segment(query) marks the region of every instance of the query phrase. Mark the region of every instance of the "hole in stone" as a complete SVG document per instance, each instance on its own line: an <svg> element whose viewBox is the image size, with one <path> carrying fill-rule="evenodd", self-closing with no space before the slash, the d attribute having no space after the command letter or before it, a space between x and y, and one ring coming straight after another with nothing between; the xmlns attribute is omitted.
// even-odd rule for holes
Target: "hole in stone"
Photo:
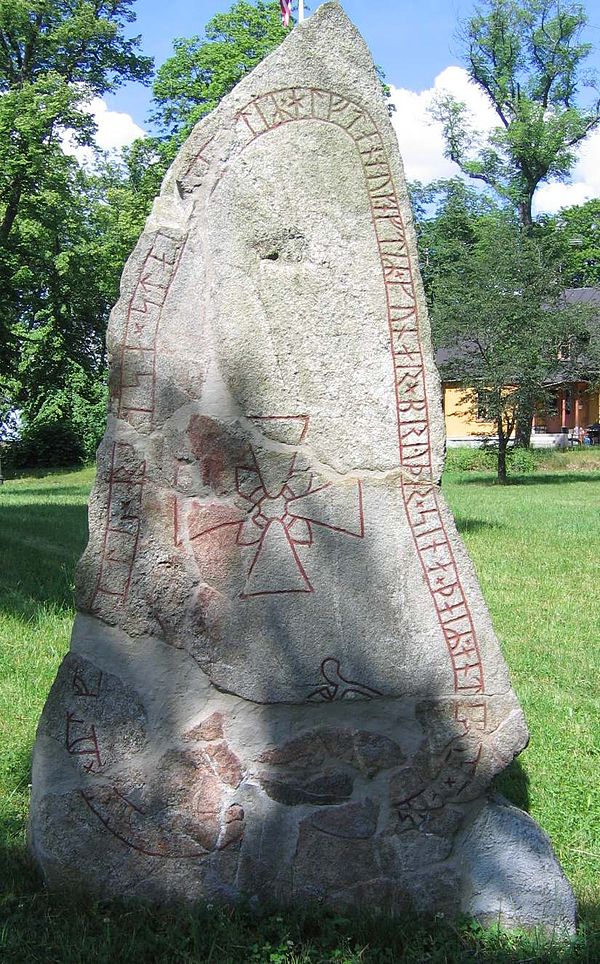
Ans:
<svg viewBox="0 0 600 964"><path fill-rule="evenodd" d="M298 263L304 260L307 244L306 237L296 228L286 228L272 235L257 239L256 248L261 260L278 261L293 263Z"/></svg>

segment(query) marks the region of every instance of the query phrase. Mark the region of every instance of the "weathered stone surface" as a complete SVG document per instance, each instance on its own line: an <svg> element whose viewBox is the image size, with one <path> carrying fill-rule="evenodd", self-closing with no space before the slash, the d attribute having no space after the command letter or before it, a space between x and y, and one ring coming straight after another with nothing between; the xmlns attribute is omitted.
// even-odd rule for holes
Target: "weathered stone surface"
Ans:
<svg viewBox="0 0 600 964"><path fill-rule="evenodd" d="M354 730L350 728L338 729L332 727L312 730L282 746L263 752L259 758L259 762L273 766L287 767L294 769L300 768L312 772L328 763L336 761L350 765L366 776L372 777L379 771L399 766L405 762L406 757L399 745L388 738L375 732Z"/></svg>
<svg viewBox="0 0 600 964"><path fill-rule="evenodd" d="M210 741L218 740L223 738L223 715L220 713L214 713L209 717L188 731L184 736L185 741L193 741L197 740Z"/></svg>
<svg viewBox="0 0 600 964"><path fill-rule="evenodd" d="M113 764L142 750L146 744L146 715L141 701L133 689L116 676L102 671L93 662L71 653L64 658L50 693L39 725L38 736L49 738L63 744L74 766L85 774L101 773Z"/></svg>
<svg viewBox="0 0 600 964"><path fill-rule="evenodd" d="M377 75L366 47L337 4L325 3L196 127L174 163L123 277L121 296L110 322L111 406L90 508L90 541L77 575L78 613L71 646L42 716L34 755L31 830L32 849L50 884L69 878L103 895L126 894L154 900L322 900L332 906L457 913L464 909L486 919L506 907L507 922L572 927L574 911L570 894L547 843L526 817L486 801L489 783L527 743L527 733L476 579L438 485L443 462L443 420L402 164Z"/></svg>
<svg viewBox="0 0 600 964"><path fill-rule="evenodd" d="M260 773L259 778L261 786L271 799L283 804L290 806L302 804L310 804L325 806L337 804L349 798L353 789L353 782L351 777L346 774L334 771L330 772L326 771L316 776L308 773L301 777L284 779L270 778L266 773Z"/></svg>
<svg viewBox="0 0 600 964"><path fill-rule="evenodd" d="M462 911L487 923L511 927L548 928L550 923L559 935L572 929L576 913L575 901L570 887L557 862L549 839L528 814L512 806L497 794L457 842L456 854L464 876Z"/></svg>
<svg viewBox="0 0 600 964"><path fill-rule="evenodd" d="M344 838L367 838L373 836L377 828L379 808L374 801L367 799L362 802L349 804L338 808L323 810L316 810L307 821L309 825L325 833Z"/></svg>
<svg viewBox="0 0 600 964"><path fill-rule="evenodd" d="M358 875L362 883L382 877L378 851L370 839L349 838L319 831L308 822L304 822L300 827L298 846L295 861L295 894L314 900L326 900L329 894L351 887L356 884Z"/></svg>

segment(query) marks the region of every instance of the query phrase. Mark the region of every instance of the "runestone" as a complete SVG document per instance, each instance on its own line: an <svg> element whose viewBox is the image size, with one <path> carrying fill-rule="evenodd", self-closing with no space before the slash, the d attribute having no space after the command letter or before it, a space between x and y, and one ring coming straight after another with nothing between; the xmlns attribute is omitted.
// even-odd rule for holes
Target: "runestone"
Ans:
<svg viewBox="0 0 600 964"><path fill-rule="evenodd" d="M365 43L337 3L325 3L197 125L168 172L142 236L128 262L109 328L111 405L89 512L90 540L77 572L77 614L71 643L41 717L34 754L30 837L33 854L50 886L76 885L101 895L175 901L297 905L319 902L332 908L472 915L483 921L573 930L575 903L547 838L529 816L492 792L491 782L527 744L527 730L471 564L439 488L444 456L443 415L402 164L380 81Z"/></svg>

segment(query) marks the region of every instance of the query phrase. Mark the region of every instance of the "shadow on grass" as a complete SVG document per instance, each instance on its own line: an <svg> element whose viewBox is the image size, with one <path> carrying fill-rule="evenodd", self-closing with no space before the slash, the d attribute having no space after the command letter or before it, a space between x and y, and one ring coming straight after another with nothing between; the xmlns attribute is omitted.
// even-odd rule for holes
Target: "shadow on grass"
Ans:
<svg viewBox="0 0 600 964"><path fill-rule="evenodd" d="M341 914L315 905L304 908L262 907L258 913L245 907L234 908L203 906L178 907L154 906L132 901L96 901L71 889L48 893L24 847L0 849L0 956L4 964L82 964L107 964L113 962L168 964L241 964L327 964L397 964L467 964L514 964L534 961L538 964L591 964L599 958L600 942L590 929L582 929L574 942L550 941L538 934L513 934L492 927L485 930L471 921L450 922L439 916L434 919L410 915L393 919L366 910L352 915Z"/></svg>
<svg viewBox="0 0 600 964"><path fill-rule="evenodd" d="M38 504L0 504L0 611L29 619L43 606L71 609L73 605L73 583L75 566L85 547L87 536L87 510L85 505L51 504L42 501Z"/></svg>
<svg viewBox="0 0 600 964"><path fill-rule="evenodd" d="M590 926L583 927L573 942L550 941L538 934L519 934L481 927L472 921L405 915L393 919L370 908L354 914L342 914L317 905L295 908L264 905L257 911L243 906L233 908L208 905L158 906L136 901L99 901L69 887L53 892L47 890L24 844L0 845L0 958L4 964L82 964L108 964L114 962L166 964L242 964L334 964L421 964L426 961L430 964L515 964L535 961L539 964L591 964L599 959L600 939Z"/></svg>
<svg viewBox="0 0 600 964"><path fill-rule="evenodd" d="M502 771L493 781L494 788L514 805L527 812L530 810L530 797L529 788L530 782L529 777L522 764L520 758L516 757L506 770Z"/></svg>
<svg viewBox="0 0 600 964"><path fill-rule="evenodd" d="M455 484L462 485L496 486L500 488L508 488L518 486L553 485L562 485L585 482L600 482L600 472L589 472L551 473L543 472L510 476L504 486L499 483L496 476L490 473L473 473L473 477L469 477L466 473L462 474L460 480L455 480Z"/></svg>
<svg viewBox="0 0 600 964"><path fill-rule="evenodd" d="M486 964L512 964L521 961L589 963L600 958L600 948L582 935L574 945L547 947L537 938L520 938L493 930L485 931L473 923L454 924L440 918L401 917L395 920L370 913L344 915L319 907L304 910L261 908L262 913L204 907L181 909L122 902L98 902L71 891L48 895L23 845L21 824L8 811L0 832L0 958L4 962L51 962L99 964L111 961L144 962L211 962L215 964L274 962L281 964L359 964L392 964L397 961L448 964L476 961ZM38 504L0 507L0 551L11 551L11 566L3 566L2 581L9 591L3 604L22 615L25 610L23 599L38 605L51 601L60 606L71 606L72 573L86 539L85 506ZM529 805L527 777L518 760L496 785L512 802L526 809ZM14 774L16 787L29 780L30 750L15 755ZM466 519L459 524L463 532L499 526L482 520ZM58 490L40 488L35 491L42 497ZM61 551L58 557L52 549L53 543Z"/></svg>
<svg viewBox="0 0 600 964"><path fill-rule="evenodd" d="M12 468L4 463L3 470L5 481L7 483L24 479L44 479L48 477L62 476L66 477L94 467L94 462L69 466L61 466L55 467L49 466L33 468Z"/></svg>
<svg viewBox="0 0 600 964"><path fill-rule="evenodd" d="M458 531L462 534L467 534L489 530L499 530L505 527L503 523L490 521L478 518L463 518L456 516L455 520Z"/></svg>
<svg viewBox="0 0 600 964"><path fill-rule="evenodd" d="M47 893L23 843L22 824L8 811L0 820L0 958L4 964L82 964L104 964L126 960L127 964L206 962L210 964L325 964L330 961L339 964L421 964L462 964L468 962L503 964L531 961L549 964L587 964L600 959L600 940L582 932L573 945L546 944L538 937L521 937L492 928L485 930L472 922L447 922L442 916L432 919L409 915L394 919L373 914L374 906L356 915L338 913L321 907L275 908L263 904L257 914L243 907L234 910L207 906L180 908L122 901L98 901L73 891ZM66 509L75 510L69 517L71 562L73 566L85 538L84 507L38 507L50 526L65 518ZM497 783L497 788L519 807L529 808L528 778L517 759ZM20 749L9 766L15 789L30 781L30 749ZM37 586L37 598L42 602L54 593L56 603L66 599L51 581ZM30 551L11 576L15 587L23 580L35 554Z"/></svg>
<svg viewBox="0 0 600 964"><path fill-rule="evenodd" d="M2 801L2 806L0 810L0 845L12 843L21 840L23 831L22 816L22 810L10 805L10 798L23 797L27 796L31 778L32 748L31 742L29 745L7 746L3 747L2 756L2 769L10 789L9 798Z"/></svg>
<svg viewBox="0 0 600 964"><path fill-rule="evenodd" d="M99 900L67 884L62 890L47 891L13 818L0 818L0 954L3 964L82 964L108 964L112 962L167 964L173 963L252 964L377 964L465 964L470 961L480 964L591 964L600 958L600 936L593 926L598 908L585 906L585 922L573 942L552 941L538 934L519 934L481 926L470 920L448 921L441 915L431 917L409 914L392 918L369 907L355 913L340 913L317 905L281 907L265 903L256 909L198 904L185 907L153 904L134 900ZM528 778L517 759L495 784L517 805L528 807ZM13 772L18 782L29 777L30 750L21 752Z"/></svg>
<svg viewBox="0 0 600 964"><path fill-rule="evenodd" d="M37 488L33 488L29 486L17 489L16 487L11 491L18 495L25 495L29 498L37 499L38 498L46 504L49 504L45 501L49 498L61 497L76 498L85 497L87 502L88 492L90 487L89 483L81 481L80 483L68 485L50 485ZM0 492L0 500L3 493L11 493L10 489L7 490L3 488Z"/></svg>

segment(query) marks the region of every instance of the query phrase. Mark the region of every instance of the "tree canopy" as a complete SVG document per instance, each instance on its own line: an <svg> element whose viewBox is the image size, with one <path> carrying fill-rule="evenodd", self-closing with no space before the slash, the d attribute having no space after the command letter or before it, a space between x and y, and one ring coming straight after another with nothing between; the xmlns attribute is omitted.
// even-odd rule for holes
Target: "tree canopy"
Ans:
<svg viewBox="0 0 600 964"><path fill-rule="evenodd" d="M83 167L65 146L94 146L94 121L88 102L130 81L150 83L153 63L142 51L140 37L130 36L135 0L0 0L0 280L4 294L0 310L0 426L19 410L22 430L40 448L42 425L49 425L50 443L64 450L71 432L77 452L90 456L103 427L105 396L105 328L123 265L140 233L168 165L195 123L218 105L222 97L285 38L278 0L235 0L230 10L213 16L202 33L175 41L173 55L160 67L154 80L152 106L153 134L138 140L117 155L103 156L96 149L94 164ZM413 188L424 278L439 338L450 338L450 295L459 300L459 285L483 285L483 269L504 271L482 256L493 223L513 254L535 264L534 253L503 233L515 226L506 212L513 207L530 240L561 266L562 284L598 284L597 201L531 222L531 199L536 186L551 177L566 177L573 163L573 149L600 122L595 90L590 86L587 107L583 67L590 47L580 40L586 19L582 6L567 0L484 0L465 26L464 39L469 72L495 108L499 125L486 140L470 129L464 106L448 99L437 107L445 126L448 151L470 177L491 186L506 210L500 211L492 198L459 179ZM453 338L462 338L467 319L458 314ZM487 283L488 292L502 305L501 289ZM509 307L514 323L527 323Z"/></svg>
<svg viewBox="0 0 600 964"><path fill-rule="evenodd" d="M0 0L0 279L4 296L0 308L0 402L4 411L18 406L26 418L38 417L54 396L53 409L83 409L103 395L104 333L108 299L113 297L114 285L108 282L109 266L98 258L100 225L97 215L97 178L88 175L63 148L68 137L77 145L92 144L95 125L87 106L91 97L101 95L130 80L147 81L152 61L140 53L140 38L128 38L125 31L134 19L131 0Z"/></svg>
<svg viewBox="0 0 600 964"><path fill-rule="evenodd" d="M117 247L126 254L133 246L139 234L168 167L195 123L215 108L222 98L269 53L285 39L287 32L282 26L278 0L236 0L229 11L215 15L207 24L203 35L174 40L174 54L158 69L152 90L152 117L157 129L157 134L139 140L124 150L121 158L104 167L107 189L115 211L110 223Z"/></svg>
<svg viewBox="0 0 600 964"><path fill-rule="evenodd" d="M204 35L176 41L174 55L160 68L153 90L154 119L159 133L136 141L118 157L100 158L86 170L63 147L93 145L95 123L87 106L92 97L102 95L127 81L150 82L152 63L140 50L140 37L128 37L128 27L135 19L133 0L0 0L0 279L4 290L0 311L0 421L19 408L24 429L36 435L38 422L70 423L89 457L97 442L104 419L106 362L104 340L108 312L118 293L118 282L125 260L140 232L168 165L193 124L207 112L286 35L277 2L238 0L229 12L216 15L208 24ZM52 429L52 438L65 437Z"/></svg>
<svg viewBox="0 0 600 964"><path fill-rule="evenodd" d="M569 0L484 0L463 26L461 39L467 71L473 83L484 93L499 122L487 135L477 131L465 105L449 94L441 95L434 109L435 116L442 122L447 154L470 178L480 180L515 207L521 224L528 231L532 225L532 202L536 187L550 179L565 179L575 163L575 148L600 124L600 100L595 80L584 65L592 46L582 41L582 33L588 19L583 5Z"/></svg>
<svg viewBox="0 0 600 964"><path fill-rule="evenodd" d="M465 386L465 401L472 409L485 398L486 420L495 424L498 441L498 478L506 481L506 453L508 444L519 423L534 408L543 409L549 401L549 383L558 377L562 366L561 351L565 345L571 346L569 363L575 374L598 348L591 346L587 312L566 305L560 262L556 260L554 247L542 239L524 234L515 219L505 211L494 210L470 219L468 232L455 237L452 258L433 274L431 282L432 318L436 346L445 349L442 376Z"/></svg>
<svg viewBox="0 0 600 964"><path fill-rule="evenodd" d="M409 185L411 202L415 218L420 256L420 268L429 305L431 308L438 281L443 279L447 270L452 270L455 263L474 242L476 221L480 216L500 211L494 201L459 178L438 180L427 185L416 183Z"/></svg>
<svg viewBox="0 0 600 964"><path fill-rule="evenodd" d="M238 0L229 11L215 15L208 23L202 36L175 39L174 54L158 69L153 88L153 119L165 136L176 135L178 140L187 134L198 120L214 109L226 94L269 53L285 39L288 31L283 27L279 3L272 0L259 0L255 3Z"/></svg>
<svg viewBox="0 0 600 964"><path fill-rule="evenodd" d="M600 199L592 199L583 204L564 208L555 216L547 216L539 220L539 230L544 236L554 239L562 265L562 277L564 285L574 287L600 287Z"/></svg>
<svg viewBox="0 0 600 964"><path fill-rule="evenodd" d="M0 204L3 210L0 225L0 243L7 240L23 201L47 174L49 163L57 164L61 138L70 133L77 144L91 144L95 127L91 114L83 108L92 96L99 96L129 80L148 80L152 61L139 53L139 38L126 39L124 27L135 19L132 10L133 0L69 0L0 0L0 110Z"/></svg>

